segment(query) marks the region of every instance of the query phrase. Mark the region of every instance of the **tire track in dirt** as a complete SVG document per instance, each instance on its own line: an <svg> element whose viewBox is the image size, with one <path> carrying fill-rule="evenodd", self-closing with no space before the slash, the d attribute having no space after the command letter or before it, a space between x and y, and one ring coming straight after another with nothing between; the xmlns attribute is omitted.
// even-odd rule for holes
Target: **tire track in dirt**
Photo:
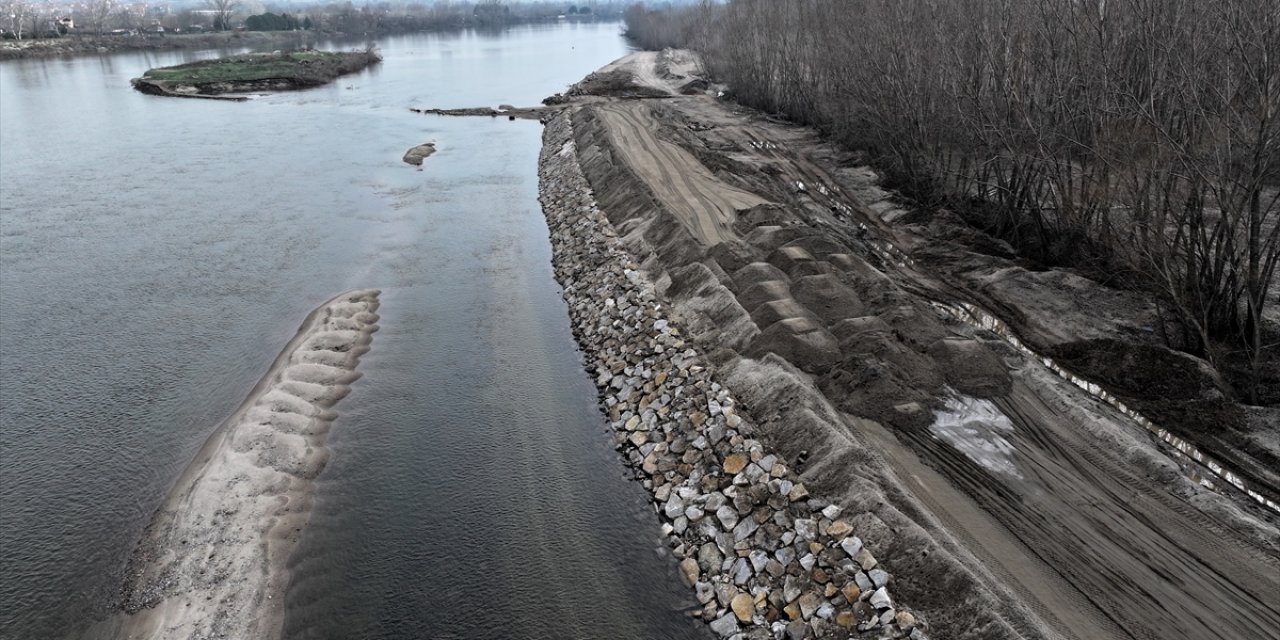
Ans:
<svg viewBox="0 0 1280 640"><path fill-rule="evenodd" d="M916 451L1006 528L1012 537L1061 577L1063 583L1076 586L1098 614L1110 619L1092 630L1056 625L1063 633L1074 632L1085 638L1280 638L1280 559L1270 556L1134 469L1123 457L1101 449L1072 418L1046 404L1032 387L1022 384L1020 391L998 405L1018 427L1014 441L1020 465L1031 480L1020 482L994 476L947 445L923 433L906 436ZM782 169L790 179L827 187L827 193L807 188L810 197L837 202L843 198L856 211L858 205L823 170L771 135L743 127L731 128L745 152ZM959 507L928 499L931 510L943 512L950 526L960 524ZM929 289L928 276L899 266L896 275L914 281L916 292ZM1071 404L1088 407L1097 403L1072 388L1063 388ZM1012 565L1018 583L1035 579L1035 570ZM1118 414L1105 420L1118 426L1127 422ZM877 216L868 216L868 225L881 229ZM1043 603L1060 611L1065 601ZM1046 607L1027 603L1042 615Z"/></svg>
<svg viewBox="0 0 1280 640"><path fill-rule="evenodd" d="M988 572L1003 587L1012 591L1019 603L1025 606L1066 640L1133 640L1116 621L1097 609L1076 586L1068 582L1021 541L1006 534L1000 522L963 493L963 489L947 478L965 468L970 476L979 471L976 464L958 455L948 456L939 469L926 465L922 457L879 424L851 417L859 432L868 436L910 492L943 527L982 564L982 571ZM1032 638L1036 630L1022 630Z"/></svg>
<svg viewBox="0 0 1280 640"><path fill-rule="evenodd" d="M614 144L631 170L647 184L657 198L678 216L693 235L708 246L736 238L732 228L737 211L768 203L763 198L725 184L691 154L673 143L658 139L655 133L658 126L646 104L636 102L614 102L594 107L607 127Z"/></svg>
<svg viewBox="0 0 1280 640"><path fill-rule="evenodd" d="M1002 581L1024 599L1029 607L1066 637L1147 640L1218 638L1280 638L1280 563L1220 526L1197 509L1134 473L1123 459L1092 448L1098 446L1068 418L1047 406L1029 386L999 405L1018 427L1014 441L1026 482L995 476L947 445L923 433L904 435L912 448L1008 532L984 532L1008 537L1035 558L995 558L987 549L1010 549L1010 542L995 541L968 530L976 521L966 507L935 498L921 500L993 568ZM828 193L806 188L811 198L838 201L843 197L856 204L816 167L771 137L742 129L750 154L783 168L790 179L827 187ZM917 281L926 279L912 269L897 268L897 276ZM1091 405L1093 400L1068 388L1074 403ZM1051 579L1032 563L1055 574ZM1067 611L1080 606L1092 612ZM867 224L881 228L873 216Z"/></svg>
<svg viewBox="0 0 1280 640"><path fill-rule="evenodd" d="M1037 390L1019 380L1010 396L996 403L1017 428L1010 439L1016 447L1020 469L1029 477L1017 483L980 470L985 477L966 482L971 492L1017 536L1073 584L1099 586L1085 591L1091 601L1137 638L1275 638L1280 626L1280 563L1241 540L1175 496L1152 488L1150 480L1136 476L1128 466L1044 401ZM938 450L938 456L954 455ZM1003 491L991 485L1006 485Z"/></svg>
<svg viewBox="0 0 1280 640"><path fill-rule="evenodd" d="M656 180L645 179L649 185L666 204L677 203L698 203L704 211L714 209L723 214L722 210L713 203L707 192L690 180L687 173L677 171L673 174L671 167L678 167L683 159L678 157L679 148L664 148L664 142L651 135L651 140L641 139L644 133L652 133L656 123L642 121L633 109L624 109L616 112L620 122L627 124L627 129L610 129L618 132L624 144L619 147L625 155L629 151L637 152L631 158L636 161L629 163L634 170L637 165L650 167L656 174ZM684 217L684 221L704 242L714 235L718 235L723 225L719 219L700 215L696 210ZM663 197L658 185L665 185L675 191L674 198Z"/></svg>

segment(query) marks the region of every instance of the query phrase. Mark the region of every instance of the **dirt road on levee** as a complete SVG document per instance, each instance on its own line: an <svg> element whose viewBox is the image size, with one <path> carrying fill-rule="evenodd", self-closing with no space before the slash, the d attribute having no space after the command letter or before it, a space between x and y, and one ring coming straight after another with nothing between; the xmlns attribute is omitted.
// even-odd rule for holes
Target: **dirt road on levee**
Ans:
<svg viewBox="0 0 1280 640"><path fill-rule="evenodd" d="M897 597L921 615L932 638L1231 639L1280 638L1280 542L1274 485L1250 483L1251 496L1167 445L1098 389L1055 372L1039 348L1066 340L1123 334L1112 312L1089 306L1121 295L1064 274L1029 274L993 257L957 249L943 261L938 235L879 187L872 171L820 141L811 131L767 118L717 97L717 90L688 90L698 65L690 53L635 54L605 69L631 73L635 83L670 95L664 98L581 97L569 106L579 161L600 206L650 280L714 360L717 374L764 428L769 445L788 456L814 490L844 506L877 558L893 573ZM956 276L959 262L974 272L1073 285L1023 287L1018 297L998 299L1002 286ZM1076 317L1098 317L1095 324L1071 324ZM1013 329L982 321L987 312Z"/></svg>

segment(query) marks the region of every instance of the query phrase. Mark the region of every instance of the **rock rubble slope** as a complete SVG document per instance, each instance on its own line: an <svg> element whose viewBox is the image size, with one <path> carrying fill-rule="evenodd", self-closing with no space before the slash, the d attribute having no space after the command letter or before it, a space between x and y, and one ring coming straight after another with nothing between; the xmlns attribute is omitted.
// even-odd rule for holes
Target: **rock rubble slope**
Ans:
<svg viewBox="0 0 1280 640"><path fill-rule="evenodd" d="M847 637L850 633L875 631L881 637L925 638L913 614L896 603L890 594L892 576L869 551L841 507L815 496L779 456L768 451L756 436L756 427L727 388L716 381L703 353L683 338L678 321L670 318L642 273L618 241L607 218L596 207L578 164L567 116L554 117L547 125L541 164L541 199L551 232L556 273L563 286L578 341L587 354L604 407L614 427L614 443L651 494L683 578L702 605L700 614L721 637Z"/></svg>

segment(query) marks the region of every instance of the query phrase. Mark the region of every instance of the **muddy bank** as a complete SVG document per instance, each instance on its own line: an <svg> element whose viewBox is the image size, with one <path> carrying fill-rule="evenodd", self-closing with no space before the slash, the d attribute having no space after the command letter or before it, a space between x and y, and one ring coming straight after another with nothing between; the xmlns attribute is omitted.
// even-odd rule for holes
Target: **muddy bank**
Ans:
<svg viewBox="0 0 1280 640"><path fill-rule="evenodd" d="M443 109L437 108L428 108L424 109L410 108L411 112L422 114L460 117L473 116L505 117L511 120L522 119L540 120L558 110L554 108L540 107L521 108L504 105L497 108L481 107Z"/></svg>
<svg viewBox="0 0 1280 640"><path fill-rule="evenodd" d="M249 100L248 96L238 95L221 95L192 92L182 92L171 90L163 85L140 78L135 78L130 80L132 88L144 94L167 97L197 99L203 99L241 102ZM246 88L242 91L237 91L237 93L243 92L247 93L252 91Z"/></svg>
<svg viewBox="0 0 1280 640"><path fill-rule="evenodd" d="M759 421L759 438L786 464L792 465L811 492L835 499L868 547L895 575L897 595L921 614L930 632L938 637L969 638L1013 638L1034 625L1017 605L1002 605L999 588L968 579L960 554L946 553L943 546L955 546L945 536L933 538L898 507L913 508L899 485L872 450L846 430L841 412L826 401L807 374L771 351L761 351L758 358L734 357L730 348L744 349L762 332L726 289L718 289L713 277L696 259L704 252L694 235L694 228L715 229L714 219L684 225L636 175L614 149L613 139L589 107L573 114L575 152L588 179L596 202L635 259L638 272L650 274L659 298L687 330L691 343L707 349L716 376ZM673 172L665 175L688 191L714 202L721 190L713 183L691 187L680 180L681 168L697 160L668 147L672 154L652 168L672 166ZM670 274L655 251L656 247L686 267ZM803 340L776 349L789 355L810 352ZM634 141L648 129L639 126L616 137ZM763 262L747 270L771 276L776 268ZM681 209L689 214L714 215L716 207ZM780 323L771 336L789 330L797 323ZM832 475L829 465L845 469L842 475ZM812 322L796 329L813 328Z"/></svg>
<svg viewBox="0 0 1280 640"><path fill-rule="evenodd" d="M921 615L933 636L963 638L1141 638L1266 637L1280 626L1274 575L1280 575L1275 516L1257 503L1197 476L1197 464L1001 335L945 312L947 306L977 300L912 256L928 242L892 226L894 204L863 197L841 173L840 156L808 132L704 96L640 101L593 96L572 100L573 148L598 206L688 342L706 353L716 379L756 421L756 436L814 492L837 503L875 556L894 571L894 593ZM1059 296L1061 287L1031 288L1047 327L1071 327L1071 318L1089 315L1088 297ZM685 80L661 71L664 54L639 54L613 67L635 69L632 80L674 95Z"/></svg>
<svg viewBox="0 0 1280 640"><path fill-rule="evenodd" d="M217 429L179 480L147 529L132 558L123 595L124 617L103 624L121 638L179 638L212 637L263 638L279 636L287 579L286 562L310 514L313 481L326 464L328 453L325 444L330 426L337 414L330 408L348 393L361 355L367 351L377 326L378 290L343 293L312 312L238 410Z"/></svg>

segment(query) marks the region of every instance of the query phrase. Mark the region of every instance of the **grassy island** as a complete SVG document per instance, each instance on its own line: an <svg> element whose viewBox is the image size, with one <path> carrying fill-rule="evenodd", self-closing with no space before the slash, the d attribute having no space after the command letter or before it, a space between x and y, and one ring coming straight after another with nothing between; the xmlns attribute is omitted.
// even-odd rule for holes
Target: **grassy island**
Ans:
<svg viewBox="0 0 1280 640"><path fill-rule="evenodd" d="M358 71L378 62L382 58L370 47L364 51L344 52L332 52L309 50L241 55L148 70L142 77L131 80L134 88L145 93L178 97L245 99L241 96L226 95L303 89L326 84L340 76Z"/></svg>

